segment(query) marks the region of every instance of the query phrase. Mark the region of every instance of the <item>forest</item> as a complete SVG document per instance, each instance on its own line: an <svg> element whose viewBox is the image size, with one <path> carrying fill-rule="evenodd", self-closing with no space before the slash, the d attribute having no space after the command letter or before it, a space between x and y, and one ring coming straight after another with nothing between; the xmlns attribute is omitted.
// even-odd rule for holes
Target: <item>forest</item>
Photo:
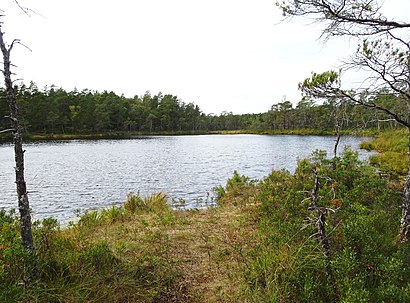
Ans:
<svg viewBox="0 0 410 303"><path fill-rule="evenodd" d="M57 134L75 134L109 132L113 131L154 133L187 131L194 132L221 131L225 130L270 131L287 131L301 129L308 129L320 131L333 131L337 124L346 130L355 131L366 129L375 129L379 130L395 128L399 125L385 113L368 108L356 106L352 103L329 99L319 103L312 99L305 97L298 102L283 101L275 103L266 112L257 114L234 114L230 112L223 112L218 115L205 113L193 102L185 103L175 95L159 93L155 95L148 92L141 96L130 98L120 96L113 92L100 92L87 90L67 92L63 89L52 85L40 89L32 81L29 86L22 84L15 87L16 96L23 117L22 122L25 132L32 133ZM404 115L406 109L402 102L397 102L398 97L391 93L380 92L374 99L375 103ZM8 110L7 104L3 101L0 105L1 128L6 129L9 123L6 118ZM5 94L4 89L0 89L0 94Z"/></svg>

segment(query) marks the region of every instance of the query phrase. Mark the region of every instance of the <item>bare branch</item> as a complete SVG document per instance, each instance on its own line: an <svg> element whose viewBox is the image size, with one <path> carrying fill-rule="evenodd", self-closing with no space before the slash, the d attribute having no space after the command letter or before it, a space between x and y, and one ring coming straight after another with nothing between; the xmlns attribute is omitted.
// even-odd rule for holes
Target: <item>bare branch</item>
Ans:
<svg viewBox="0 0 410 303"><path fill-rule="evenodd" d="M335 92L338 96L346 98L352 101L357 104L370 108L373 108L381 111L384 112L390 116L396 121L404 126L409 127L410 127L410 121L408 121L402 118L396 113L385 107L377 104L373 102L366 102L360 99L361 98L356 98L350 94L342 90L339 89Z"/></svg>
<svg viewBox="0 0 410 303"><path fill-rule="evenodd" d="M6 129L4 130L0 130L0 134L9 132L13 132L15 130L13 129Z"/></svg>
<svg viewBox="0 0 410 303"><path fill-rule="evenodd" d="M391 122L396 121L396 120L392 118L393 119L377 119L365 121L368 123L379 122Z"/></svg>
<svg viewBox="0 0 410 303"><path fill-rule="evenodd" d="M40 16L44 18L45 17L41 14L32 9L31 9L20 4L21 3L17 0L14 0L14 1L17 5L23 12L24 13L29 17L33 16L30 14L36 14L34 15Z"/></svg>
<svg viewBox="0 0 410 303"><path fill-rule="evenodd" d="M395 40L399 41L401 43L406 46L407 49L410 49L410 43L404 41L402 38L398 37L391 32L393 31L388 31L387 34L388 35Z"/></svg>
<svg viewBox="0 0 410 303"><path fill-rule="evenodd" d="M17 43L25 48L31 52L32 52L32 49L26 45L24 44L19 40L17 40L19 41L15 43Z"/></svg>
<svg viewBox="0 0 410 303"><path fill-rule="evenodd" d="M23 12L24 13L29 17L31 17L30 13L34 12L34 11L28 8L21 5L18 0L14 0L14 1L17 5Z"/></svg>
<svg viewBox="0 0 410 303"><path fill-rule="evenodd" d="M18 39L14 39L10 45L8 49L9 54L10 53L15 43L19 43L21 41Z"/></svg>
<svg viewBox="0 0 410 303"><path fill-rule="evenodd" d="M314 177L314 184L313 188L311 192L312 206L313 210L317 213L317 219L315 223L317 231L313 236L318 237L322 246L322 251L326 261L326 272L331 283L333 290L333 294L336 299L338 296L338 291L333 271L330 264L331 258L331 254L330 245L326 229L326 215L318 205L318 201L319 199L318 194L320 185L318 173L316 167L313 171Z"/></svg>

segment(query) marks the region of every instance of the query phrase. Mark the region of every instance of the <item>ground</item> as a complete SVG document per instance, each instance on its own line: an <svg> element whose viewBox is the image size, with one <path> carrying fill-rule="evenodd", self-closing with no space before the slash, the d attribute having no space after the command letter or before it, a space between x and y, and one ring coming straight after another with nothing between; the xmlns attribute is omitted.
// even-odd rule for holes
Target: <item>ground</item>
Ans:
<svg viewBox="0 0 410 303"><path fill-rule="evenodd" d="M143 213L126 219L126 222L117 221L94 230L86 238L105 239L110 245L117 258L126 263L145 262L148 267L165 262L171 271L175 271L175 275L168 290L156 294L151 302L235 302L242 301L245 294L243 269L246 264L247 253L257 242L257 209L255 205L235 206L218 207L200 210L153 212ZM156 276L162 276L157 271Z"/></svg>
<svg viewBox="0 0 410 303"><path fill-rule="evenodd" d="M246 252L252 244L250 240L255 238L253 226L255 222L243 208L228 207L227 208L198 211L182 212L178 215L189 222L186 227L173 229L169 231L171 247L171 252L176 256L183 273L184 281L198 302L237 302L243 290L240 288L242 275L242 267L245 263Z"/></svg>

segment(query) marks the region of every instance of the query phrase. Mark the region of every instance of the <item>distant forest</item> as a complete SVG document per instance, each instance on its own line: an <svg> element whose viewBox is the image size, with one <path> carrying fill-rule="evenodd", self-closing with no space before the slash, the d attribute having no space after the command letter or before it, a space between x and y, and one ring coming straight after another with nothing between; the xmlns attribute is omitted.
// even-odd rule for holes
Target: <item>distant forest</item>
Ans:
<svg viewBox="0 0 410 303"><path fill-rule="evenodd" d="M143 95L132 98L127 98L108 91L100 92L87 90L67 92L63 89L52 86L40 89L32 82L29 86L21 85L15 87L25 131L31 133L91 133L117 131L148 132L209 131L238 130L261 131L294 130L298 129L327 130L334 130L337 124L343 129L351 130L372 128L381 129L397 127L396 123L381 112L348 103L341 103L336 100L326 100L319 105L312 100L304 98L294 106L289 100L273 104L267 112L258 114L246 114L238 115L231 112L223 112L218 115L203 113L199 107L193 103L186 103L180 100L177 96L159 93L155 96L148 92ZM405 116L407 108L398 108L403 102L397 102L397 97L393 95L380 93L374 100L375 104L381 104ZM0 106L0 129L5 129L9 127L7 119L8 111L7 103L3 97ZM0 95L5 96L4 89L0 88Z"/></svg>

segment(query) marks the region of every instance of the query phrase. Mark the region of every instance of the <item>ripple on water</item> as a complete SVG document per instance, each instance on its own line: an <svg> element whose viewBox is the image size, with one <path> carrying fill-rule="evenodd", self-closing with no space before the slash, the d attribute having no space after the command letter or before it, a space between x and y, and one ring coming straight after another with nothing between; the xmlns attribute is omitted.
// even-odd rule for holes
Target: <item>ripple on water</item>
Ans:
<svg viewBox="0 0 410 303"><path fill-rule="evenodd" d="M96 141L82 140L55 142L41 142L26 144L26 178L28 186L31 206L37 219L52 216L62 221L75 217L75 210L84 211L88 209L102 208L123 202L129 192L138 192L142 195L163 191L176 199L183 198L189 206L196 207L199 199L206 200L213 187L226 184L226 180L231 177L234 170L253 179L260 179L267 175L274 169L286 169L292 172L296 167L296 159L307 157L316 149L323 149L331 153L334 142L334 137L308 136L269 136L247 135L207 135L203 136L183 136L153 137L131 140L102 140ZM0 188L2 194L0 198L0 208L16 208L17 203L14 180L14 159L12 144L1 144L0 149ZM357 148L363 138L344 137L341 143ZM364 158L367 153L362 152Z"/></svg>

